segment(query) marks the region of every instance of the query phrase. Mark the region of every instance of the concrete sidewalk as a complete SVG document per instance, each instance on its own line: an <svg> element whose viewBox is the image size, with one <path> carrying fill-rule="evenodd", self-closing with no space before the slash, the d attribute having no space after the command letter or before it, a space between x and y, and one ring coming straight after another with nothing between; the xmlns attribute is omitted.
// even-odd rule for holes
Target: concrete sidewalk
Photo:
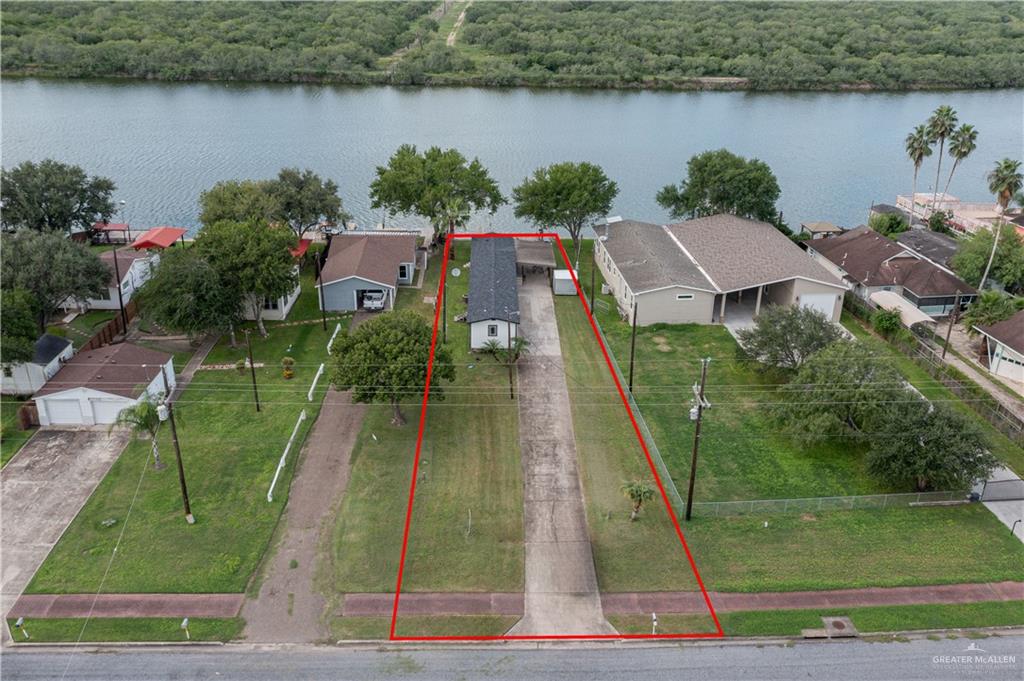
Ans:
<svg viewBox="0 0 1024 681"><path fill-rule="evenodd" d="M535 278L519 288L521 332L530 342L530 350L518 363L519 434L524 483L525 573L525 616L509 631L511 635L592 634L616 634L603 615L578 469L573 422L551 289L546 280Z"/></svg>
<svg viewBox="0 0 1024 681"><path fill-rule="evenodd" d="M82 618L90 615L97 618L150 617L193 617L232 618L238 615L244 599L244 594L63 594L59 595L43 594L22 595L8 615L12 617L57 618Z"/></svg>

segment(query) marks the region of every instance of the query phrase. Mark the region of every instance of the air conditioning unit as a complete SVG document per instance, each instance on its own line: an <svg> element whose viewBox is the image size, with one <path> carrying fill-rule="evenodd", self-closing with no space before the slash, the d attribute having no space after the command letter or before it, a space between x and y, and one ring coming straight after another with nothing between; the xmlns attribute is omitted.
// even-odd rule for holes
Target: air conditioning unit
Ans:
<svg viewBox="0 0 1024 681"><path fill-rule="evenodd" d="M611 292L610 288L606 283L602 283L601 288L601 292L602 294L607 295Z"/></svg>

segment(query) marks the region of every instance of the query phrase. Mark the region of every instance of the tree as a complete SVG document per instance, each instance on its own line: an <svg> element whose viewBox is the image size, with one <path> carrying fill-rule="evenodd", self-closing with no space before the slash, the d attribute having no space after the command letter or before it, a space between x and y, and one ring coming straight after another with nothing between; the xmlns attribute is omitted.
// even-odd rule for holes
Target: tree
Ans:
<svg viewBox="0 0 1024 681"><path fill-rule="evenodd" d="M220 222L255 222L267 224L280 214L279 200L272 181L231 180L219 182L200 195L200 221L205 227Z"/></svg>
<svg viewBox="0 0 1024 681"><path fill-rule="evenodd" d="M775 206L780 194L778 182L771 170L764 162L756 159L747 160L724 149L707 151L692 157L687 164L687 177L678 185L667 185L655 196L658 204L669 210L672 218L699 217L722 213L729 213L744 217L771 222L779 217Z"/></svg>
<svg viewBox="0 0 1024 681"><path fill-rule="evenodd" d="M972 125L964 124L955 130L950 139L949 153L954 161L942 194L947 194L953 176L959 164L969 156L976 149L977 143L978 132Z"/></svg>
<svg viewBox="0 0 1024 681"><path fill-rule="evenodd" d="M949 235L953 234L949 224L951 217L951 213L946 211L933 211L928 220L928 229L931 231Z"/></svg>
<svg viewBox="0 0 1024 681"><path fill-rule="evenodd" d="M427 369L430 357L432 329L420 316L411 311L397 311L379 315L357 327L353 333L338 336L331 350L334 356L333 383L340 390L352 390L352 399L357 402L367 403L383 401L389 403L393 410L392 424L399 426L406 422L401 410L401 402L422 394L427 381ZM444 399L444 394L440 380L454 381L455 371L449 350L441 344L436 346L429 395L435 399Z"/></svg>
<svg viewBox="0 0 1024 681"><path fill-rule="evenodd" d="M290 252L296 245L295 234L283 226L270 226L255 222L219 222L202 229L194 242L194 248L214 268L226 290L234 293L249 307L261 335L266 338L267 334L262 317L265 299L274 300L290 293L296 286L295 262Z"/></svg>
<svg viewBox="0 0 1024 681"><path fill-rule="evenodd" d="M1009 318L1019 310L1024 309L1024 298L1016 298L996 290L989 290L980 292L979 297L972 302L963 315L963 323L969 334L974 335L976 326L989 326Z"/></svg>
<svg viewBox="0 0 1024 681"><path fill-rule="evenodd" d="M161 469L165 467L159 456L158 438L157 437L161 421L159 417L158 404L156 399L150 397L122 410L107 431L110 431L118 427L125 427L130 428L137 439L149 438L152 443L151 449L154 461L154 469Z"/></svg>
<svg viewBox="0 0 1024 681"><path fill-rule="evenodd" d="M194 248L175 248L164 251L160 264L153 275L136 294L142 317L170 330L186 334L193 339L209 333L229 333L232 347L236 345L234 329L241 319L242 305L242 292L233 289L231 281L224 281L215 268Z"/></svg>
<svg viewBox="0 0 1024 681"><path fill-rule="evenodd" d="M928 120L927 125L930 138L939 142L937 161L936 177L933 192L932 208L934 209L937 201L938 189L940 179L942 156L944 149L945 139L955 132L958 119L955 110L947 105L942 105L936 109Z"/></svg>
<svg viewBox="0 0 1024 681"><path fill-rule="evenodd" d="M89 177L80 166L63 164L50 158L37 163L27 161L9 170L0 170L0 198L3 202L2 223L6 229L27 228L42 231L69 232L76 227L82 230L90 230L95 222L107 221L115 212L115 206L111 196L116 187L111 180L97 176Z"/></svg>
<svg viewBox="0 0 1024 681"><path fill-rule="evenodd" d="M443 150L433 146L421 155L413 144L399 147L386 166L377 166L376 178L371 184L372 208L386 208L391 215L398 213L415 214L428 220L435 229L435 239L443 225L444 208L454 198L460 198L470 210L488 210L492 215L505 200L494 181L478 159L468 162L462 154L454 149Z"/></svg>
<svg viewBox="0 0 1024 681"><path fill-rule="evenodd" d="M1012 224L1004 223L999 228L1000 238L991 267L991 275L1008 289L1013 290L1024 288L1024 242ZM978 231L962 240L956 253L951 260L951 266L961 278L968 282L980 281L994 247L996 231L987 229Z"/></svg>
<svg viewBox="0 0 1024 681"><path fill-rule="evenodd" d="M31 360L34 354L34 345L40 333L37 328L35 307L30 294L25 289L9 289L5 288L0 291L0 363L8 365Z"/></svg>
<svg viewBox="0 0 1024 681"><path fill-rule="evenodd" d="M995 236L989 258L979 284L979 290L984 288L990 270L997 251L1001 231L1000 227L1003 223L1002 218L1013 196L1021 190L1024 179L1020 170L1021 162L1006 158L996 163L995 169L988 173L987 178L990 191L995 195L999 207L998 216L994 225Z"/></svg>
<svg viewBox="0 0 1024 681"><path fill-rule="evenodd" d="M914 219L916 211L916 193L918 174L924 159L932 154L932 140L926 125L918 125L907 137L905 141L905 149L914 167L911 201L911 223Z"/></svg>
<svg viewBox="0 0 1024 681"><path fill-rule="evenodd" d="M846 340L839 340L819 351L803 364L790 383L781 387L778 392L781 403L773 409L787 430L797 437L809 441L835 434L860 436L870 422L893 404L913 397L902 378L885 356L862 343Z"/></svg>
<svg viewBox="0 0 1024 681"><path fill-rule="evenodd" d="M740 343L744 350L763 365L788 370L797 370L815 353L842 337L839 329L819 311L803 306L781 306L770 304L756 317L754 328L744 329L737 332Z"/></svg>
<svg viewBox="0 0 1024 681"><path fill-rule="evenodd" d="M565 162L538 169L513 190L516 218L529 218L538 227L558 227L568 232L577 248L578 254L582 230L596 218L608 215L618 191L616 183L608 178L601 167L587 162L577 163Z"/></svg>
<svg viewBox="0 0 1024 681"><path fill-rule="evenodd" d="M885 337L890 337L898 333L902 328L902 318L897 308L888 309L881 307L871 315L871 322L874 329L880 334Z"/></svg>
<svg viewBox="0 0 1024 681"><path fill-rule="evenodd" d="M81 300L100 296L106 292L111 278L111 271L87 246L70 240L62 233L21 230L13 234L4 234L0 248L0 285L5 289L22 289L30 295L38 322L39 334L45 332L46 322L51 314L69 298Z"/></svg>
<svg viewBox="0 0 1024 681"><path fill-rule="evenodd" d="M999 462L987 449L983 436L974 422L942 404L932 405L923 400L911 400L904 403L895 404L881 413L873 426L874 431L866 461L869 473L887 483L899 487L911 487L919 492L931 489L954 490L967 489L977 480L986 478Z"/></svg>
<svg viewBox="0 0 1024 681"><path fill-rule="evenodd" d="M343 211L337 185L331 180L323 180L310 169L300 171L296 168L285 168L280 171L277 180L271 184L271 193L276 200L275 217L284 222L296 233L297 238L301 239L304 233L319 226L322 221L334 223L347 219L348 215Z"/></svg>
<svg viewBox="0 0 1024 681"><path fill-rule="evenodd" d="M901 215L893 213L880 213L871 215L868 222L869 226L875 231L889 237L893 237L898 234L907 231L910 227L906 219Z"/></svg>
<svg viewBox="0 0 1024 681"><path fill-rule="evenodd" d="M630 520L635 521L644 502L649 501L654 498L655 492L654 488L646 482L641 480L634 480L623 484L621 488L622 494L632 502L632 506Z"/></svg>
<svg viewBox="0 0 1024 681"><path fill-rule="evenodd" d="M441 224L447 225L448 230L448 234L453 234L459 228L465 227L470 217L469 207L461 197L455 196L444 202L440 216ZM456 242L453 241L451 245L451 256L454 260L456 252Z"/></svg>

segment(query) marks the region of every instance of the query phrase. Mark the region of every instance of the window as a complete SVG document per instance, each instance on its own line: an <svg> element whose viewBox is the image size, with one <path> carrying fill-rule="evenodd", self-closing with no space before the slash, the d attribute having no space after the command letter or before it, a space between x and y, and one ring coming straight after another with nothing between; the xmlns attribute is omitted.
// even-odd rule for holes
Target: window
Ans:
<svg viewBox="0 0 1024 681"><path fill-rule="evenodd" d="M498 325L494 324L489 324L487 328L487 333L488 337L497 337L498 333Z"/></svg>
<svg viewBox="0 0 1024 681"><path fill-rule="evenodd" d="M408 264L399 264L399 279L406 279L409 277L408 268Z"/></svg>
<svg viewBox="0 0 1024 681"><path fill-rule="evenodd" d="M13 376L12 368L8 365L4 365L3 370L3 374L4 376L9 378Z"/></svg>
<svg viewBox="0 0 1024 681"><path fill-rule="evenodd" d="M263 308L265 310L275 310L279 309L279 299L271 299L264 297Z"/></svg>
<svg viewBox="0 0 1024 681"><path fill-rule="evenodd" d="M677 294L676 296L676 300L679 301L684 301L691 300L695 297L694 296L693 294Z"/></svg>
<svg viewBox="0 0 1024 681"><path fill-rule="evenodd" d="M110 289L106 287L101 294L96 297L97 300L111 300L111 296Z"/></svg>

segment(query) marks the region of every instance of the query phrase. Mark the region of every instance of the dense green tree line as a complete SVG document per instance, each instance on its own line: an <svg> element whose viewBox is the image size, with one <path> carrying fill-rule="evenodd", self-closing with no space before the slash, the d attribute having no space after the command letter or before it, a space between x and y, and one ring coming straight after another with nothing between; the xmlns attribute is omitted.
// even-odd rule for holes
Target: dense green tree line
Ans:
<svg viewBox="0 0 1024 681"><path fill-rule="evenodd" d="M1024 6L1019 3L714 3L692 2L670 3L538 3L484 2L470 6L461 39L512 65L526 80L589 78L607 80L609 84L638 82L653 77L669 81L713 77L744 78L757 88L808 88L863 84L886 88L956 85L975 87L1019 86L1024 80Z"/></svg>
<svg viewBox="0 0 1024 681"><path fill-rule="evenodd" d="M68 77L119 76L170 80L233 79L278 81L303 80L359 80L361 73L378 70L380 58L412 43L418 36L418 24L437 3L427 2L320 3L316 2L81 2L4 3L2 14L2 65L5 72L22 72Z"/></svg>
<svg viewBox="0 0 1024 681"><path fill-rule="evenodd" d="M1024 79L1024 4L1014 2L816 3L750 2L542 2L478 2L470 6L455 47L446 47L431 13L440 3L346 2L137 2L20 2L4 4L2 11L2 65L6 73L30 73L66 77L119 76L173 80L218 79L298 81L631 87L727 86L766 89L965 87L1020 87ZM389 57L404 47L399 59Z"/></svg>

